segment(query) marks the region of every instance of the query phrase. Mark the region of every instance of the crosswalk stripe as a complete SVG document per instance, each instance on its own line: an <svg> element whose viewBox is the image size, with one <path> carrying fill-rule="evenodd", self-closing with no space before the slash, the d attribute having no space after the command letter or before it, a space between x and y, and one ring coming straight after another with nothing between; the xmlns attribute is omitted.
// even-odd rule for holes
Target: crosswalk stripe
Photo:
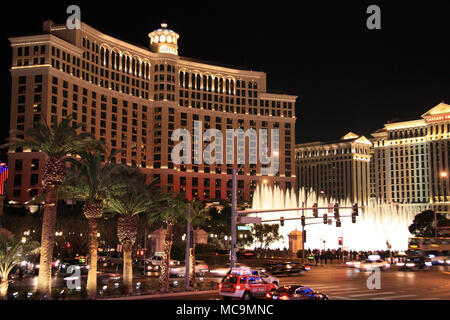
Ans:
<svg viewBox="0 0 450 320"><path fill-rule="evenodd" d="M353 295L348 295L351 297L357 297L372 296L385 295L392 294L396 294L396 292L381 292L379 293L369 293Z"/></svg>

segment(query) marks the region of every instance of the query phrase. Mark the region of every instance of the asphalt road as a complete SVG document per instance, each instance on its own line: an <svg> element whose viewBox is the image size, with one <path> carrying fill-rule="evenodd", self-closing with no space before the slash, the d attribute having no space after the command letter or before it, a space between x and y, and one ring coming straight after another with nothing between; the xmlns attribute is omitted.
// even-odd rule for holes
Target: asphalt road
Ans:
<svg viewBox="0 0 450 320"><path fill-rule="evenodd" d="M325 266L312 267L310 272L297 276L279 277L281 285L292 284L309 286L314 290L322 292L328 295L330 299L335 300L450 300L450 267L439 267L435 266L429 271L401 271L395 266L386 271L381 271L379 281L380 289L368 289L367 284L368 278L373 274L370 272L361 272L355 269L346 267L341 265L329 265ZM194 295L188 295L181 297L173 297L165 299L172 300L178 299L189 300L215 300L220 299L219 293L209 294L201 294L197 293ZM374 280L370 283L375 284Z"/></svg>

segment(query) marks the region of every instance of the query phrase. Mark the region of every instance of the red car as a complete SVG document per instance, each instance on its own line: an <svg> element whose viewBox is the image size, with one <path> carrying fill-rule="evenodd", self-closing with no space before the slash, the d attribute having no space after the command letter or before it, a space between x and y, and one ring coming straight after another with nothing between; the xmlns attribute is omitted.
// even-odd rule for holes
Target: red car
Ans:
<svg viewBox="0 0 450 320"><path fill-rule="evenodd" d="M275 291L277 286L271 283L265 282L261 277L252 275L249 268L241 268L237 269L233 269L231 273L226 276L219 285L219 296L220 294L225 301L233 298L237 298L245 300L250 300L251 298L262 297L266 297L267 293Z"/></svg>

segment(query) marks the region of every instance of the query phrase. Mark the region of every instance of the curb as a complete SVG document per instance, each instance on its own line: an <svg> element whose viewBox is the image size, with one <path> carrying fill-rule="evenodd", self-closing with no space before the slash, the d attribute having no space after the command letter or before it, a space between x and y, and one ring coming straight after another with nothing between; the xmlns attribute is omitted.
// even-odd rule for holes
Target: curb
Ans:
<svg viewBox="0 0 450 320"><path fill-rule="evenodd" d="M153 294L149 295L129 296L115 298L99 299L97 300L134 300L153 299L169 297L177 297L186 295L201 294L213 293L217 293L217 288L216 290L200 291L189 291L173 293Z"/></svg>

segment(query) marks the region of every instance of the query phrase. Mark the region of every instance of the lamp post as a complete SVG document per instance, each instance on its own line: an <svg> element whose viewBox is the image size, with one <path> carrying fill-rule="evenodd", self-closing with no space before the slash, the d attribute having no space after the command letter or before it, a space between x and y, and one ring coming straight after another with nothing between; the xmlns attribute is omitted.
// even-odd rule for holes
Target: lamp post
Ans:
<svg viewBox="0 0 450 320"><path fill-rule="evenodd" d="M444 179L448 178L448 172L446 171L441 171L439 174L439 175L442 180L442 188L444 192L443 193L443 197L444 203L446 200L446 194L445 190L446 190L445 186L445 182ZM434 211L435 229L435 237L437 237L438 224L437 219L437 214L435 209Z"/></svg>
<svg viewBox="0 0 450 320"><path fill-rule="evenodd" d="M230 267L234 269L237 259L236 255L237 245L237 233L236 229L237 219L237 182L236 178L237 172L235 168L233 168L232 177L232 202L231 225L231 236ZM249 158L251 154L248 154L243 164L238 167L238 172L242 169ZM278 151L274 151L273 153L276 157L279 155ZM267 148L265 152L269 152L271 148ZM268 182L266 178L265 180Z"/></svg>
<svg viewBox="0 0 450 320"><path fill-rule="evenodd" d="M186 238L186 242L185 263L185 288L187 291L190 287L189 279L190 274L189 270L190 266L190 258L191 238L191 224L190 203L188 203L188 205L186 209L187 217L187 223Z"/></svg>

